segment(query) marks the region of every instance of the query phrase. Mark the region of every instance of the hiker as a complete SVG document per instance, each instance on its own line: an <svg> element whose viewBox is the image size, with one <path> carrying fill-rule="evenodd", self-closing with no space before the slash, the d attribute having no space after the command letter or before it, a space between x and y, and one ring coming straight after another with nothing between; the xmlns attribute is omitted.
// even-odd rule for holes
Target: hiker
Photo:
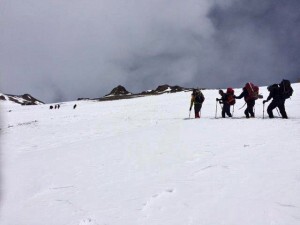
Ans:
<svg viewBox="0 0 300 225"><path fill-rule="evenodd" d="M274 118L273 111L274 109L278 107L281 115L283 119L288 119L287 114L285 108L285 101L286 99L291 97L293 93L293 89L292 88L289 80L284 80L278 85L279 84L275 84L268 86L269 95L267 99L263 101L263 105L264 104L270 100L273 99L271 103L269 105L267 109L267 112L269 116L269 118Z"/></svg>
<svg viewBox="0 0 300 225"><path fill-rule="evenodd" d="M240 99L244 97L244 99L247 105L246 109L244 112L244 113L246 116L246 118L250 118L250 115L253 119L255 116L254 109L255 103L255 99L256 101L259 97L259 93L258 95L259 89L259 87L250 82L246 83L245 87L243 87L243 89L242 93L238 96L233 96L237 99Z"/></svg>
<svg viewBox="0 0 300 225"><path fill-rule="evenodd" d="M193 110L192 109L193 104L194 106L195 118L200 118L200 112L202 107L203 101L204 103L205 98L202 92L198 89L193 89L193 91L191 97L191 102L189 111Z"/></svg>
<svg viewBox="0 0 300 225"><path fill-rule="evenodd" d="M77 106L76 103L73 107L74 110Z"/></svg>
<svg viewBox="0 0 300 225"><path fill-rule="evenodd" d="M222 117L225 118L225 114L227 114L228 117L232 117L232 115L230 111L230 106L235 104L234 92L233 88L227 88L227 90L225 94L223 90L219 90L219 94L221 95L221 99L216 98L216 102L217 101L221 104L223 104L222 111Z"/></svg>

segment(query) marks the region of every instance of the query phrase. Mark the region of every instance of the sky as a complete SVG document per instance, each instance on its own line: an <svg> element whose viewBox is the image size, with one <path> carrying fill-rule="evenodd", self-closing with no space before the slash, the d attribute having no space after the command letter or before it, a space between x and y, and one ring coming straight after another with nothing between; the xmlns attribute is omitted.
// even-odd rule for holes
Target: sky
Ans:
<svg viewBox="0 0 300 225"><path fill-rule="evenodd" d="M187 0L183 1L177 0L88 0L43 0L1 0L0 5L0 91L7 94L23 94L28 93L45 102L54 102L75 100L82 97L97 98L109 93L116 85L122 85L129 91L135 93L155 88L159 85L166 84L187 87L213 88L240 87L250 81L258 85L267 85L280 82L283 78L290 79L293 83L300 80L300 47L299 43L300 31L300 1L296 0Z"/></svg>

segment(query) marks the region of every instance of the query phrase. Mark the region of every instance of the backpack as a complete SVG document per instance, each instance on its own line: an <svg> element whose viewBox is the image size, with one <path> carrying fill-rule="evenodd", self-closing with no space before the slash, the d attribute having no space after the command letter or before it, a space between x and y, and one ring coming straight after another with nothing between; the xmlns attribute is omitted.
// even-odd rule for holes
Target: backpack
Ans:
<svg viewBox="0 0 300 225"><path fill-rule="evenodd" d="M234 91L232 88L227 88L227 93L226 91L227 98L226 102L230 105L234 105L235 104Z"/></svg>
<svg viewBox="0 0 300 225"><path fill-rule="evenodd" d="M244 89L245 88L247 90L248 94L249 95L245 97L246 102L247 101L252 100L257 100L259 97L259 93L258 95L259 89L259 87L254 85L253 83L249 82L245 85Z"/></svg>
<svg viewBox="0 0 300 225"><path fill-rule="evenodd" d="M285 80L283 79L279 85L280 87L280 95L285 99L289 98L291 97L293 93L293 88L292 90L291 84L289 80Z"/></svg>
<svg viewBox="0 0 300 225"><path fill-rule="evenodd" d="M197 90L196 93L195 98L195 102L198 103L203 103L205 99L204 95L203 94L200 90Z"/></svg>
<svg viewBox="0 0 300 225"><path fill-rule="evenodd" d="M269 86L268 85L267 89L270 93L271 92L277 89L279 89L279 85L278 84L274 84Z"/></svg>

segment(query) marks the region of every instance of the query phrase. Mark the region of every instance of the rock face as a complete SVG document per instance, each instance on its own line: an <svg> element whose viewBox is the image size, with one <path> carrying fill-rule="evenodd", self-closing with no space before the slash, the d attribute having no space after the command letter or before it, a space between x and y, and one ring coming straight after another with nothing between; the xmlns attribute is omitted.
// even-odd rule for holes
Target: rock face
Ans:
<svg viewBox="0 0 300 225"><path fill-rule="evenodd" d="M129 92L122 86L120 85L116 87L107 95L105 95L105 97L116 96L120 96L129 95L133 94Z"/></svg>
<svg viewBox="0 0 300 225"><path fill-rule="evenodd" d="M7 101L15 103L22 105L36 105L43 104L45 103L35 98L28 94L20 95L1 94L0 94L0 101Z"/></svg>

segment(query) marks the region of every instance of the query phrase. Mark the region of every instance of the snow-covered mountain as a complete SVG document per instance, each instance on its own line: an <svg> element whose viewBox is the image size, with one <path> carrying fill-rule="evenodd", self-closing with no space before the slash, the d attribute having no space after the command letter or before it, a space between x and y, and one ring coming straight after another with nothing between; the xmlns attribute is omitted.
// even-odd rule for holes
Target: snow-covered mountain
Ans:
<svg viewBox="0 0 300 225"><path fill-rule="evenodd" d="M268 119L261 100L256 101L255 112L257 118L245 119L243 113L244 100L237 100L232 118L219 119L221 108L216 102L218 90L203 90L206 99L201 112L201 119L193 119L193 111L189 116L190 91L184 91L116 101L78 101L62 103L59 110L49 110L49 105L24 106L0 103L1 117L1 200L0 225L205 225L298 225L300 221L300 147L300 84L293 84L294 92L293 97L285 102L289 119ZM265 87L259 88L266 99L268 93ZM236 94L241 93L241 89L235 89Z"/></svg>
<svg viewBox="0 0 300 225"><path fill-rule="evenodd" d="M4 94L0 93L0 102L17 103L15 104L26 105L38 105L43 104L45 103L35 98L28 94L20 95L16 95Z"/></svg>

